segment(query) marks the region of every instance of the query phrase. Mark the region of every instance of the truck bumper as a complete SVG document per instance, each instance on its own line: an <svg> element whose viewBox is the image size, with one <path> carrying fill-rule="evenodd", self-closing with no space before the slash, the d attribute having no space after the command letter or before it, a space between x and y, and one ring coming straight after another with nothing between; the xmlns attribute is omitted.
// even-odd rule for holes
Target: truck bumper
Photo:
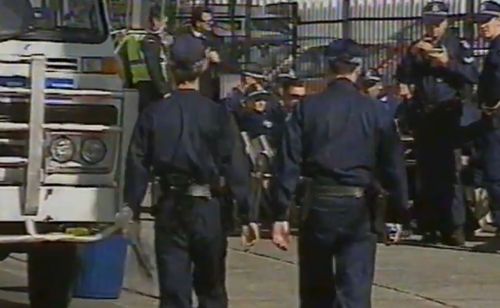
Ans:
<svg viewBox="0 0 500 308"><path fill-rule="evenodd" d="M24 216L22 212L24 201L24 197L23 188L19 186L0 186L0 196L2 196L0 203L0 222L24 222L28 218L36 222L96 222L103 223L115 221L115 216L118 210L118 189L114 188L86 187L41 186L40 193L39 207L37 215L31 216Z"/></svg>
<svg viewBox="0 0 500 308"><path fill-rule="evenodd" d="M42 187L42 199L40 203L39 214L35 216L21 216L21 187L0 187L0 195L2 195L2 207L0 211L0 223L19 223L24 224L26 234L18 235L0 235L0 244L23 244L45 242L61 242L88 243L98 241L126 228L131 218L130 210L125 208L118 210L117 205L117 190L113 188L86 188L64 187ZM37 222L48 222L49 215L51 218L50 223L67 223L78 224L78 222L95 224L99 226L99 232L91 235L81 236L63 233L51 233L43 234L37 232Z"/></svg>

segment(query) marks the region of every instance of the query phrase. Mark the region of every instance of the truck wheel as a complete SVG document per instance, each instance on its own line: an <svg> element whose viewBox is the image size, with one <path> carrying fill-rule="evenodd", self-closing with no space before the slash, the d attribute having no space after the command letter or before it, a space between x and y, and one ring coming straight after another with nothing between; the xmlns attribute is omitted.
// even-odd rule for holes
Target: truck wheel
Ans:
<svg viewBox="0 0 500 308"><path fill-rule="evenodd" d="M35 248L28 253L28 279L30 303L32 308L46 308L50 307L57 308L68 308L71 301L74 283L77 277L78 269L78 262L77 249L76 245L65 243L52 243L50 244L43 244Z"/></svg>

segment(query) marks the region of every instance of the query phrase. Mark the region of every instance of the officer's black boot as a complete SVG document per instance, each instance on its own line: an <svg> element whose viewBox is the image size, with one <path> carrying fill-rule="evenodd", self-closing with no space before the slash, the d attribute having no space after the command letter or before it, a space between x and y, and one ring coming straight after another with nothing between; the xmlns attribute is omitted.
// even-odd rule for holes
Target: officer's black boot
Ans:
<svg viewBox="0 0 500 308"><path fill-rule="evenodd" d="M422 242L426 243L427 244L436 244L439 240L439 238L436 231L429 231L423 233Z"/></svg>
<svg viewBox="0 0 500 308"><path fill-rule="evenodd" d="M451 246L456 246L460 247L465 245L466 238L465 237L465 233L463 227L459 227L454 229L451 233L447 232L443 233L442 238L442 240L443 244Z"/></svg>

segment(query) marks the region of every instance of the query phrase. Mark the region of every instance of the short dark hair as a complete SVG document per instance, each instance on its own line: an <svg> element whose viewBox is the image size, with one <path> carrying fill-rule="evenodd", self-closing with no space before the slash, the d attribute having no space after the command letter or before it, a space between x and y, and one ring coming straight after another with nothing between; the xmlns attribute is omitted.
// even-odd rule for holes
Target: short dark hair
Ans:
<svg viewBox="0 0 500 308"><path fill-rule="evenodd" d="M336 75L342 75L349 74L353 73L358 66L357 64L351 63L344 61L330 61L329 64L330 69L331 73L332 73Z"/></svg>
<svg viewBox="0 0 500 308"><path fill-rule="evenodd" d="M284 81L282 86L285 93L289 91L291 88L300 87L305 87L305 83L302 80L294 78L291 78Z"/></svg>
<svg viewBox="0 0 500 308"><path fill-rule="evenodd" d="M182 65L177 65L173 62L170 66L171 71L174 80L177 85L187 82L193 82L203 74L204 59L198 63L190 66Z"/></svg>
<svg viewBox="0 0 500 308"><path fill-rule="evenodd" d="M210 8L205 6L198 6L194 8L193 8L191 16L191 25L194 26L196 25L196 22L202 21L202 17L203 13L207 13L212 14L212 12Z"/></svg>
<svg viewBox="0 0 500 308"><path fill-rule="evenodd" d="M151 24L154 20L161 20L162 18L162 11L161 7L157 4L153 4L150 8L148 16L148 20Z"/></svg>

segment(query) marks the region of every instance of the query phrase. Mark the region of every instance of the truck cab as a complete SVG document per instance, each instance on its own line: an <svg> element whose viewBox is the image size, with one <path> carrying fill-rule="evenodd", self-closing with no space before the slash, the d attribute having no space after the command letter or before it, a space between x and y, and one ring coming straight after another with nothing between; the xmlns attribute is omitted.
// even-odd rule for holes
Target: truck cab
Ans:
<svg viewBox="0 0 500 308"><path fill-rule="evenodd" d="M133 124L137 115L137 96L135 92L123 88L119 63L114 54L114 46L110 32L105 0L4 0L0 4L0 127L0 251L5 255L12 252L29 252L28 264L30 285L30 295L39 293L40 283L50 285L50 280L56 280L73 270L74 264L51 274L44 269L42 260L47 258L47 267L54 252L70 262L76 248L74 243L86 243L100 240L118 231L121 226L118 222L122 201L124 161ZM53 298L51 304L39 303L40 307L55 307ZM67 296L62 289L55 297ZM31 301L40 300L32 296Z"/></svg>

